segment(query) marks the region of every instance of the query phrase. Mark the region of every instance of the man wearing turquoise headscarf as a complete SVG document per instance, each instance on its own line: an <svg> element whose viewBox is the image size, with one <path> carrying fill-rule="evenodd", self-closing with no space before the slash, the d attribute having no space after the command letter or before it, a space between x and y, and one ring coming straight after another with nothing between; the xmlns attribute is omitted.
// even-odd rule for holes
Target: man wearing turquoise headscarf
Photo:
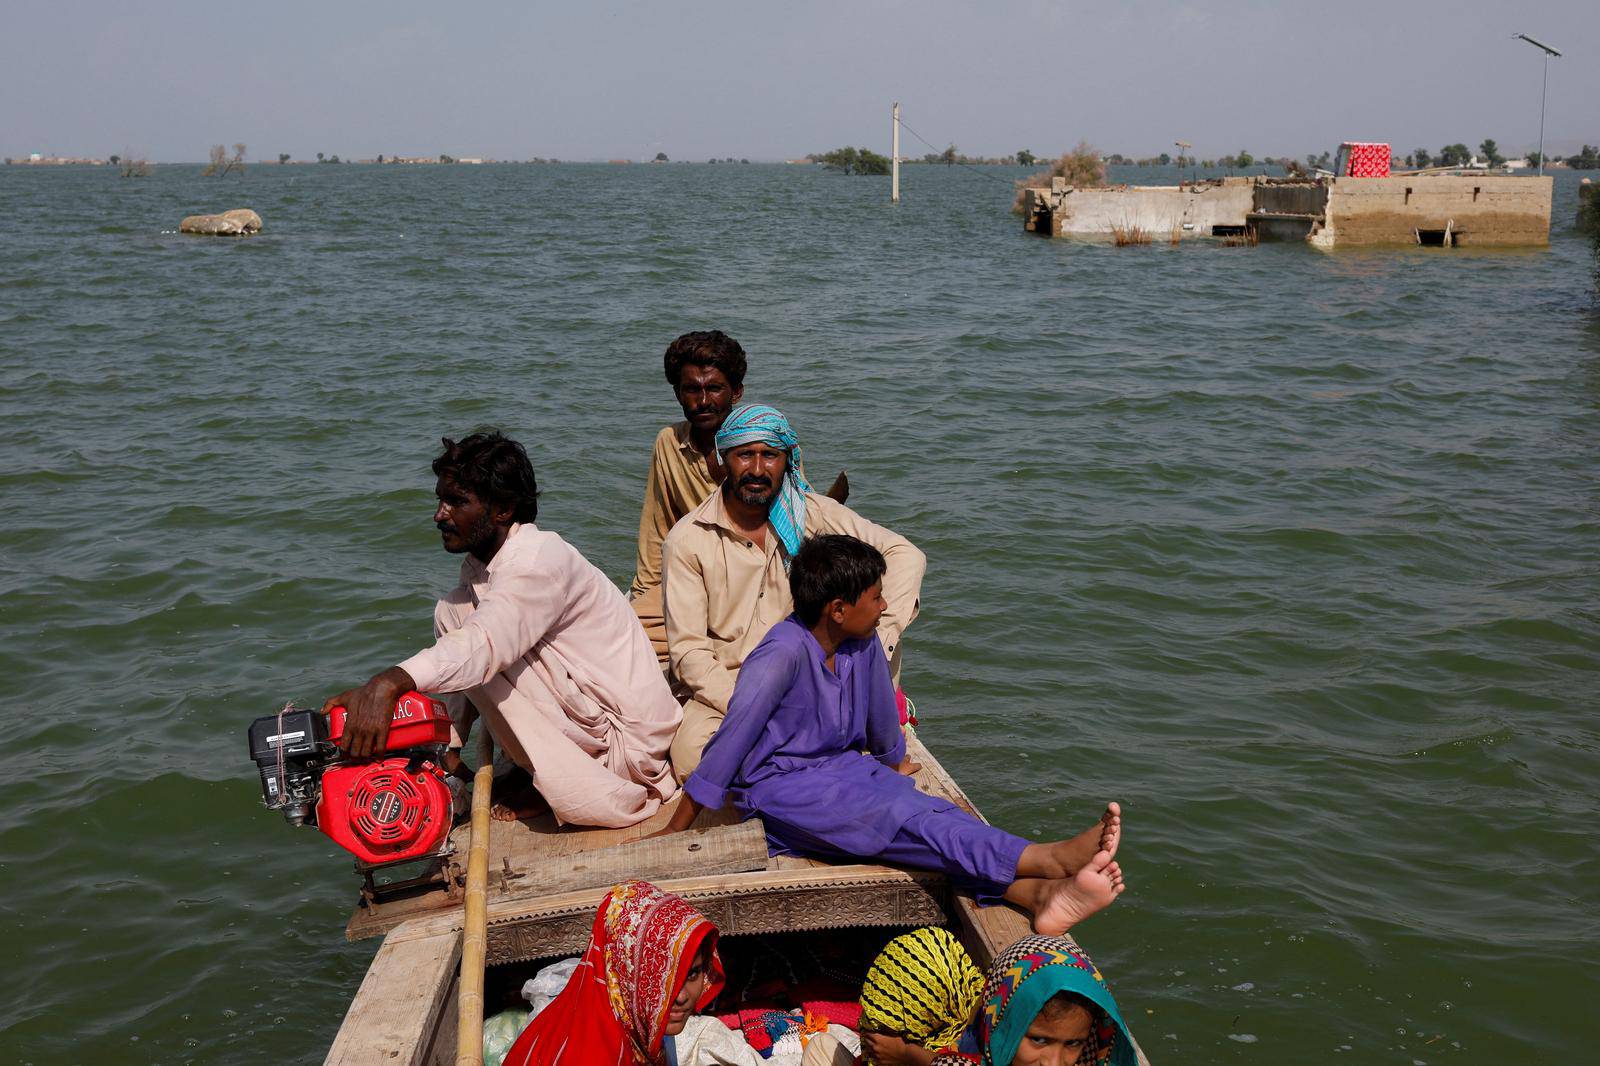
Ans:
<svg viewBox="0 0 1600 1066"><path fill-rule="evenodd" d="M888 562L882 588L888 607L877 629L898 685L901 634L918 613L921 581L927 564L923 553L902 536L865 520L845 506L812 491L800 471L800 442L786 418L773 407L756 404L734 408L715 436L715 449L728 473L720 488L674 526L662 546L663 587L671 676L684 704L684 721L671 748L674 771L681 783L698 765L701 752L725 716L740 665L769 629L794 609L787 576L788 564L805 537L825 533L848 534L877 548Z"/></svg>

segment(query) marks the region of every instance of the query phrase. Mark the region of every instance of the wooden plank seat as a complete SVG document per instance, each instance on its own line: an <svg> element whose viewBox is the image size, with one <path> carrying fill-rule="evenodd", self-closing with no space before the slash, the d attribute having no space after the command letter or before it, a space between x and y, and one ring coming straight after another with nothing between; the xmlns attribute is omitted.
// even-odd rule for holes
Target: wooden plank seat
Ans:
<svg viewBox="0 0 1600 1066"><path fill-rule="evenodd" d="M764 828L757 819L740 824L730 811L704 815L686 832L648 840L640 839L665 824L675 803L640 825L623 829L589 829L558 826L549 814L524 821L491 822L488 900L490 905L597 886L607 887L632 877L661 882L687 876L766 870L768 859ZM460 913L461 897L440 883L390 901L358 904L347 925L346 938L354 940L382 934L411 919L443 913ZM462 824L451 833L457 857L466 854L470 827Z"/></svg>

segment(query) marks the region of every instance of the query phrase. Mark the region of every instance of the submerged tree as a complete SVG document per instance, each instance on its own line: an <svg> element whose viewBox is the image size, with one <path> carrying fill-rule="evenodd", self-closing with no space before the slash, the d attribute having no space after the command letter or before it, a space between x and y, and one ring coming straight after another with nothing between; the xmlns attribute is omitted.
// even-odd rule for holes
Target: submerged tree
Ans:
<svg viewBox="0 0 1600 1066"><path fill-rule="evenodd" d="M134 155L129 149L125 148L119 155L111 157L113 164L120 163L119 176L123 178L141 178L149 175L150 169L148 162L142 157Z"/></svg>
<svg viewBox="0 0 1600 1066"><path fill-rule="evenodd" d="M236 142L233 146L234 152L230 158L224 145L215 145L211 147L209 163L202 172L203 176L224 176L233 170L243 174L244 166L243 160L246 150L246 144Z"/></svg>
<svg viewBox="0 0 1600 1066"><path fill-rule="evenodd" d="M866 148L845 146L826 153L816 158L827 168L853 175L887 175L890 169L890 159Z"/></svg>
<svg viewBox="0 0 1600 1066"><path fill-rule="evenodd" d="M1016 182L1016 193L1012 207L1013 213L1023 213L1027 189L1032 188L1050 189L1054 178L1063 178L1069 186L1078 188L1102 187L1106 182L1106 164L1099 151L1085 140L1080 140L1072 150L1065 153L1047 168Z"/></svg>

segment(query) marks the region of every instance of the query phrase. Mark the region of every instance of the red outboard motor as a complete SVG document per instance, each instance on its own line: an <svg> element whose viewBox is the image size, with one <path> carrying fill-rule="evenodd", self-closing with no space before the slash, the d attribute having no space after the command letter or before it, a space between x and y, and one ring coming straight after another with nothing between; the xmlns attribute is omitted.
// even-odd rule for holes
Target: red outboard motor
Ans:
<svg viewBox="0 0 1600 1066"><path fill-rule="evenodd" d="M336 746L344 731L346 708L336 706L327 718L317 711L291 709L256 719L249 728L251 755L260 771L266 807L281 810L292 825L313 824L356 857L359 870L428 858L446 853L452 818L452 796L440 763L450 736L451 721L443 703L414 691L405 693L395 704L384 755L367 760L346 757Z"/></svg>

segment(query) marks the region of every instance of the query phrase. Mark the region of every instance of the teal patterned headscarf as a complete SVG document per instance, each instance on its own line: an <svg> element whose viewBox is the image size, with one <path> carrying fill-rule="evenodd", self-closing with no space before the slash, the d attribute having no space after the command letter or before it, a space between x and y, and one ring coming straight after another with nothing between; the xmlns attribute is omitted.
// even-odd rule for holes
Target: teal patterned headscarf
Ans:
<svg viewBox="0 0 1600 1066"><path fill-rule="evenodd" d="M789 453L782 484L769 512L769 521L783 545L786 553L785 564L798 552L804 534L806 502L805 495L812 489L800 473L801 449L798 440L786 418L773 407L759 404L738 406L731 411L716 434L714 446L720 458L730 449L749 443L764 443Z"/></svg>
<svg viewBox="0 0 1600 1066"><path fill-rule="evenodd" d="M1083 950L1069 939L1034 935L1022 938L997 956L989 972L977 1017L983 1066L1008 1066L1043 1005L1059 991L1076 993L1097 1007L1100 1015L1091 1029L1090 1045L1079 1060L1085 1066L1136 1066L1137 1056L1133 1044L1103 977Z"/></svg>

